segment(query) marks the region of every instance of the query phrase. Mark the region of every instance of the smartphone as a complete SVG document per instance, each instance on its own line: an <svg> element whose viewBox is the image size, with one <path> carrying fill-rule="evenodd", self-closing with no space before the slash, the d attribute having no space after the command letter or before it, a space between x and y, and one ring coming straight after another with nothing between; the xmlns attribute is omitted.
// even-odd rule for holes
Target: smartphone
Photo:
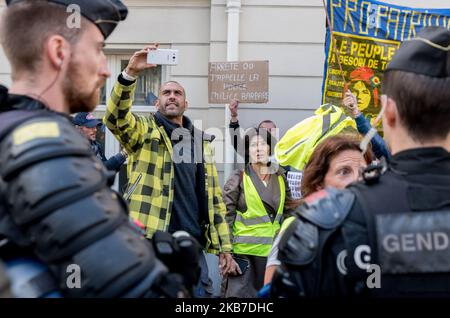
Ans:
<svg viewBox="0 0 450 318"><path fill-rule="evenodd" d="M241 271L242 275L246 272L249 267L249 260L244 258L233 256L234 259L238 265Z"/></svg>
<svg viewBox="0 0 450 318"><path fill-rule="evenodd" d="M178 50L174 49L159 49L155 50L149 50L147 57L147 63L149 64L166 65L177 65L178 63Z"/></svg>

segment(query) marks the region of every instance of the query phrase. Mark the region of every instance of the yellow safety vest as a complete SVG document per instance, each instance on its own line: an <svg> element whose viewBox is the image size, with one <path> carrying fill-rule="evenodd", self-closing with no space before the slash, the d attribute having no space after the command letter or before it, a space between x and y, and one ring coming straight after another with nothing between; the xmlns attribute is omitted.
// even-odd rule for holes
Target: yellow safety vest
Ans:
<svg viewBox="0 0 450 318"><path fill-rule="evenodd" d="M273 223L267 213L263 203L250 177L245 172L243 176L244 194L247 207L247 211L244 213L240 211L236 211L237 213L236 218L233 224L233 234L234 238L233 245L233 253L266 257L269 255L275 235L277 234L280 228L280 222L284 208L286 194L285 187L285 183L282 176L278 176L280 188L280 201L276 216Z"/></svg>
<svg viewBox="0 0 450 318"><path fill-rule="evenodd" d="M290 166L300 171L304 168L317 144L326 138L341 133L345 128L356 132L356 125L353 119L347 116L340 107L328 104L320 106L315 112L315 115L305 119L288 130L276 145L274 150L275 156L279 164L283 166Z"/></svg>

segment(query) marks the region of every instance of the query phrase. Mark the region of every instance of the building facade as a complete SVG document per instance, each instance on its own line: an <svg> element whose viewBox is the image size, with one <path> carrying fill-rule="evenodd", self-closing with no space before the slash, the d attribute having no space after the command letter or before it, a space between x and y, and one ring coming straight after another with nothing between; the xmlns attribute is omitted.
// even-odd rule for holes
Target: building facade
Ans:
<svg viewBox="0 0 450 318"><path fill-rule="evenodd" d="M160 85L167 80L176 80L186 88L189 109L186 114L199 126L216 136L216 153L218 160L225 157L224 129L226 125L226 105L212 105L208 103L208 62L234 60L269 60L269 102L265 104L241 104L239 108L239 120L243 128L254 126L264 119L271 119L279 126L281 135L292 126L308 116L320 105L324 59L324 44L326 19L322 1L318 0L123 0L129 8L129 17L120 24L108 40L105 50L112 75L107 81L102 100L95 113L99 118L104 114L106 97L112 89L114 82L133 52L149 44L157 42L164 48L179 49L179 64L175 66L161 66L142 75L140 79L134 111L144 114L155 110L153 105ZM450 7L450 0L385 0L390 3L407 6L437 8ZM11 81L9 63L0 48L0 83L9 87ZM109 157L119 150L119 143L106 131L105 142L106 153ZM222 184L224 180L224 164L218 166ZM0 3L0 12L6 7L3 0Z"/></svg>

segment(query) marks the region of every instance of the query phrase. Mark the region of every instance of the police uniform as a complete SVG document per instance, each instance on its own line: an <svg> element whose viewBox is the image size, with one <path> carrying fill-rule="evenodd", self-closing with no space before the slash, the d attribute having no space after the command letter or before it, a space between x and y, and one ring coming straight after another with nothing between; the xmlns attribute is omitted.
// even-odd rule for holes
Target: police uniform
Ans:
<svg viewBox="0 0 450 318"><path fill-rule="evenodd" d="M39 260L48 268L25 284L33 296L41 296L54 288L47 278L51 275L64 296L75 297L134 297L177 296L183 289L176 279L167 273L167 269L157 258L151 245L129 221L126 204L120 196L110 189L113 180L100 161L92 153L88 142L73 126L69 116L49 110L44 104L30 97L9 94L3 86L0 93L0 257L6 262L6 266L19 257ZM79 4L82 15L96 25L106 38L127 14L127 8L118 0L89 1L85 0L51 0L52 3L60 5ZM79 267L80 286L70 286L67 281L69 270L73 264ZM21 1L7 1L9 6L20 5Z"/></svg>
<svg viewBox="0 0 450 318"><path fill-rule="evenodd" d="M450 154L446 149L437 147L409 149L396 153L388 164L366 169L363 182L355 183L344 190L325 189L306 199L306 203L296 211L296 219L287 227L281 240L279 258L282 264L273 279L271 293L275 297L352 297L356 296L379 297L450 297L450 204ZM450 76L449 54L450 42L450 31L442 28L425 28L415 40L404 42L386 70L402 70L439 78Z"/></svg>

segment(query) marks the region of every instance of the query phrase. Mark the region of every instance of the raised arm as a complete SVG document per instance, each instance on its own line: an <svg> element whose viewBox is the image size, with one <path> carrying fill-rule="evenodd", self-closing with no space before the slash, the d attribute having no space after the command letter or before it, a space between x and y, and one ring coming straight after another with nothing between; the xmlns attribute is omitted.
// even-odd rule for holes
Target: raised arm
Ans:
<svg viewBox="0 0 450 318"><path fill-rule="evenodd" d="M133 114L131 108L133 103L137 79L141 71L157 66L152 64L147 64L147 54L149 50L157 49L158 45L152 45L134 53L124 71L120 74L108 100L107 105L107 109L103 120L105 124L116 137L129 154L136 152L141 148L144 142L146 134L151 132L155 124L150 118Z"/></svg>

